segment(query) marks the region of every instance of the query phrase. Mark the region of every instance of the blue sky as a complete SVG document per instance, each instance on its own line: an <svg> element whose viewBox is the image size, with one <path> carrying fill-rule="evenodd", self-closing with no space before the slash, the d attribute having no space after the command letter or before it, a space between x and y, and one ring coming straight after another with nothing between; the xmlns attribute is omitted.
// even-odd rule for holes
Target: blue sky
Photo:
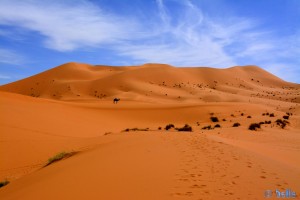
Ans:
<svg viewBox="0 0 300 200"><path fill-rule="evenodd" d="M257 65L287 81L300 83L300 0L294 0L89 0L21 0L0 0L0 84L11 82L35 74L64 63L72 61L94 64L119 65L134 65L146 63L165 63L177 66L206 66L220 68L225 68L237 65Z"/></svg>

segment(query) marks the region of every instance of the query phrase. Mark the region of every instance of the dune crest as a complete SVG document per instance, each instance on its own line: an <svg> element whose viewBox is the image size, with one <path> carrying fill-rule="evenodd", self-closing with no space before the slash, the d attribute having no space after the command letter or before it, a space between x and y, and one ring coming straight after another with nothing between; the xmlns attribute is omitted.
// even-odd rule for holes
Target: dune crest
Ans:
<svg viewBox="0 0 300 200"><path fill-rule="evenodd" d="M179 68L164 64L149 63L138 66L130 66L124 67L106 66L100 65L96 66L80 63L71 62L59 66L28 78L8 84L0 86L1 91L11 92L34 97L68 101L69 100L106 100L119 96L126 100L135 100L153 102L157 98L161 102L192 100L204 99L204 101L209 101L214 99L218 101L234 101L241 98L255 95L256 91L269 93L259 98L279 100L285 95L280 95L274 96L275 92L283 88L299 88L299 84L288 83L260 68L256 66L237 66L224 69L218 69L205 67ZM295 97L290 101L298 102L300 97ZM208 91L212 94L207 95L202 93Z"/></svg>

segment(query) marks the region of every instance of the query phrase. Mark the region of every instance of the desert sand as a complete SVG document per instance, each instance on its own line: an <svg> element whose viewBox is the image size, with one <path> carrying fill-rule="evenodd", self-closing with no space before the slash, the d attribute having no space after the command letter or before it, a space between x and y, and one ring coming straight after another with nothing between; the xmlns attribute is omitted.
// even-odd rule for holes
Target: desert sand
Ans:
<svg viewBox="0 0 300 200"><path fill-rule="evenodd" d="M0 182L7 180L10 183L0 188L0 199L44 200L65 199L147 200L188 199L194 200L219 199L266 199L265 190L271 190L273 199L277 199L275 190L283 192L288 189L296 193L298 199L300 192L300 84L286 82L257 66L237 66L224 69L218 69L206 67L185 67L179 68L164 64L147 64L139 66L95 66L79 63L67 63L44 72L0 87ZM47 165L48 159L60 152L73 152L71 156ZM173 124L177 127L183 127L186 123L192 127L192 132L164 128L169 124ZM248 130L250 123L261 123L261 127L254 130ZM284 120L285 126L275 121L279 119ZM116 104L112 103L114 98L122 99ZM218 118L218 122L213 122L212 117ZM241 126L232 127L235 122Z"/></svg>

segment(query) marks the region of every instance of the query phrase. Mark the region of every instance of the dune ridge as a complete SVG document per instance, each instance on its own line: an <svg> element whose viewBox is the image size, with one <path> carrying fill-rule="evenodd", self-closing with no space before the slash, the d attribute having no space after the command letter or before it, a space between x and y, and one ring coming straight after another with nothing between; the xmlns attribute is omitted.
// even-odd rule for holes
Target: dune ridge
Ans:
<svg viewBox="0 0 300 200"><path fill-rule="evenodd" d="M229 95L227 100L225 97L224 101L229 101L234 98L230 97L230 94L237 94L246 96L255 95L256 90L260 92L263 90L266 93L263 98L267 98L279 100L283 93L274 98L275 90L286 88L299 88L298 84L289 83L284 81L262 69L256 66L238 66L225 69L217 69L205 67L191 68L177 68L169 65L157 64L146 64L139 66L118 67L108 66L95 66L79 63L67 63L62 65L25 79L12 83L0 86L0 90L10 92L36 97L60 100L86 100L107 99L115 96L119 96L126 100L153 101L153 99L159 99L163 101L191 99L198 99L204 98L206 102L212 99L218 99L222 101L224 97L224 93ZM205 90L210 90L211 95L200 95ZM290 101L299 101L299 97L295 97Z"/></svg>

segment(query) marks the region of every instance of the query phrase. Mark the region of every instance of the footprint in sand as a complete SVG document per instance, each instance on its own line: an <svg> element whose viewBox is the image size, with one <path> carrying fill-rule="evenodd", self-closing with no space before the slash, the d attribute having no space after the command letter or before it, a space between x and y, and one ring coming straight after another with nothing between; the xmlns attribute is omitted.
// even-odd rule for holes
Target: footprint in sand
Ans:
<svg viewBox="0 0 300 200"><path fill-rule="evenodd" d="M188 196L192 196L193 194L193 192L186 192L185 195Z"/></svg>
<svg viewBox="0 0 300 200"><path fill-rule="evenodd" d="M200 188L200 186L196 184L195 184L190 187L191 188Z"/></svg>

